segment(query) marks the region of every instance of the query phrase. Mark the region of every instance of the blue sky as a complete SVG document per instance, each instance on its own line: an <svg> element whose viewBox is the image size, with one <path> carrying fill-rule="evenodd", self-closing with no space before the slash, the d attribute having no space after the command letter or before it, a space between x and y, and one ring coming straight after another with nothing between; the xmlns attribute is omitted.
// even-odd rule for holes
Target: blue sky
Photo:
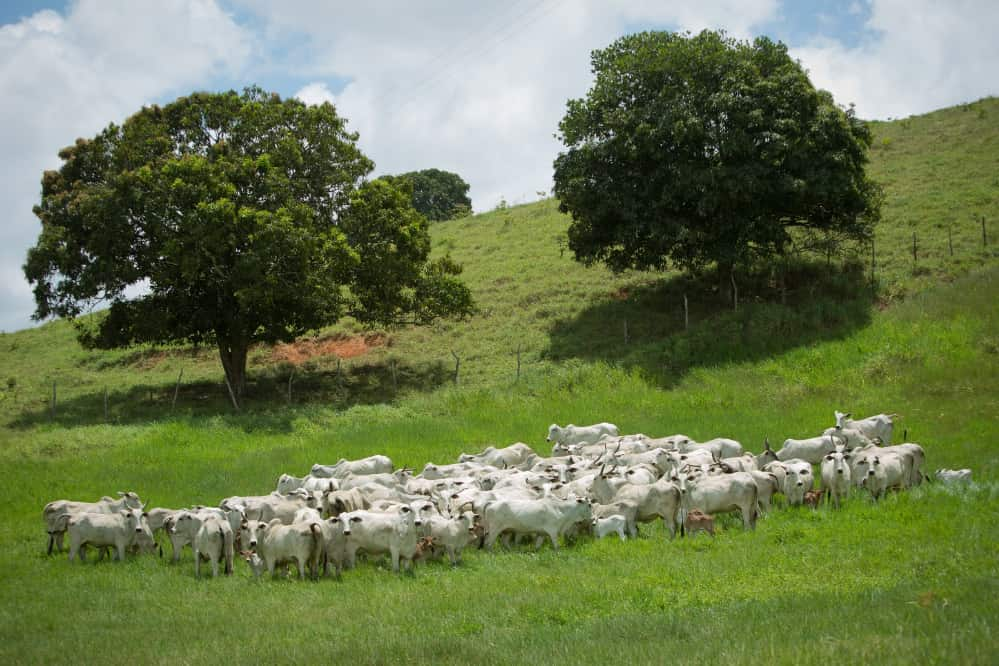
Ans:
<svg viewBox="0 0 999 666"><path fill-rule="evenodd" d="M654 29L722 29L741 39L763 34L785 42L818 87L830 90L839 104L854 103L861 118L903 117L999 93L999 1L987 0L861 0L797 2L770 0L699 0L695 3L655 0L504 0L475 2L390 0L368 3L321 0L75 0L69 2L0 1L0 140L7 158L0 163L0 331L31 326L32 296L20 268L41 227L30 209L37 202L42 171L58 167L57 150L81 136L92 136L110 122L120 122L145 104L163 103L194 90L240 89L249 83L312 103L330 100L360 135L360 148L376 162L375 175L434 167L457 172L470 184L474 209L487 211L501 201L523 203L550 189L552 162L561 147L553 136L568 99L584 96L590 83L589 53L632 31Z"/></svg>

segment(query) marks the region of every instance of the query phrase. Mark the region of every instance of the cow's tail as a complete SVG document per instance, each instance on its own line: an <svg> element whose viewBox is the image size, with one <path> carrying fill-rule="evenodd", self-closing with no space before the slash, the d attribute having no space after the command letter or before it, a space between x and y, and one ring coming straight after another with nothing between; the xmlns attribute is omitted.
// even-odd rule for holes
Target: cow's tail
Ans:
<svg viewBox="0 0 999 666"><path fill-rule="evenodd" d="M227 530L220 526L219 529L222 545L222 555L224 563L224 575L232 575L233 569L234 549L235 550L233 533L231 529Z"/></svg>
<svg viewBox="0 0 999 666"><path fill-rule="evenodd" d="M314 553L312 565L313 570L312 575L314 579L318 579L318 568L320 561L320 557L324 550L322 542L322 534L319 525L313 522L309 526L313 541L313 553Z"/></svg>

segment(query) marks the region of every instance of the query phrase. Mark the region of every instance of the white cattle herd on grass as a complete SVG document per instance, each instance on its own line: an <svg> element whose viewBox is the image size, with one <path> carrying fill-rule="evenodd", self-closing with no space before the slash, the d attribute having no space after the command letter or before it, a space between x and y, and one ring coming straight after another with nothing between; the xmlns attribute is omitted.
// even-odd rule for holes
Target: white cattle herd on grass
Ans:
<svg viewBox="0 0 999 666"><path fill-rule="evenodd" d="M120 561L127 552L149 553L157 549L156 534L162 531L172 546L172 561L177 562L185 545L193 548L196 576L203 562L209 562L213 575L232 572L237 550L258 578L265 570L272 576L294 565L300 578L316 577L354 567L358 553L373 557L388 555L393 570L412 569L414 561L447 559L459 565L463 549L471 545L491 550L499 539L506 547L526 539L539 548L548 540L556 551L562 538L618 536L621 541L638 536L639 524L662 520L669 537L705 531L715 536L714 514L735 512L747 530L771 509L774 495L783 495L785 505L818 505L823 498L838 509L855 488L866 492L875 503L889 491L906 489L927 479L948 483L970 481L971 470L938 470L933 479L924 475L925 451L916 443L891 444L893 415L881 414L858 421L836 410L835 425L814 438L788 439L775 452L767 439L760 455L745 452L738 441L721 437L699 443L682 434L656 438L641 434L621 435L614 424L550 426L546 440L552 444L551 456L542 456L523 443L459 456L457 464L427 463L419 475L407 468L398 469L386 455L314 465L307 476L280 475L276 491L264 495L226 497L217 507L195 506L183 509L147 508L134 491L92 502L57 500L44 507L49 555L69 534L69 559L85 560L88 545L100 550L99 560L112 548Z"/></svg>

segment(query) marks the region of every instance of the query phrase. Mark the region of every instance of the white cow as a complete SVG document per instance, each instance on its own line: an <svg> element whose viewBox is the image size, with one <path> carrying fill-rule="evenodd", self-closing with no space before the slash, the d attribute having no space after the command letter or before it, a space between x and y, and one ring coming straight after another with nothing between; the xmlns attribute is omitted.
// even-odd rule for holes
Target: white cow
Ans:
<svg viewBox="0 0 999 666"><path fill-rule="evenodd" d="M635 521L640 522L648 522L661 518L671 538L675 537L681 502L681 496L677 487L665 479L661 479L650 485L633 485L626 482L618 486L601 473L594 478L590 494L602 504L610 504L626 501L634 503L637 507Z"/></svg>
<svg viewBox="0 0 999 666"><path fill-rule="evenodd" d="M782 461L786 474L784 485L784 493L790 505L801 505L804 501L804 496L807 491L811 490L814 484L814 478L811 464L807 460L797 459Z"/></svg>
<svg viewBox="0 0 999 666"><path fill-rule="evenodd" d="M389 473L394 472L394 465L389 457L382 455L375 455L357 460L341 459L333 465L314 464L311 470L311 476L326 478L332 477L338 478L348 474L362 475L366 474Z"/></svg>
<svg viewBox="0 0 999 666"><path fill-rule="evenodd" d="M851 454L841 450L836 450L826 455L821 464L821 476L823 488L827 490L835 507L839 508L841 500L848 497L851 484L851 471L850 462Z"/></svg>
<svg viewBox="0 0 999 666"><path fill-rule="evenodd" d="M893 425L893 420L899 414L881 414L854 421L851 414L834 411L836 429L857 429L869 439L879 438L885 444L891 444Z"/></svg>
<svg viewBox="0 0 999 666"><path fill-rule="evenodd" d="M612 533L616 533L622 542L626 540L627 520L625 516L618 514L614 514L606 517L592 519L592 527L594 535L597 539L601 539Z"/></svg>
<svg viewBox="0 0 999 666"><path fill-rule="evenodd" d="M965 468L956 470L950 469L937 469L933 477L937 480L947 484L972 482L972 470Z"/></svg>
<svg viewBox="0 0 999 666"><path fill-rule="evenodd" d="M393 513L382 513L370 511L359 511L339 515L341 521L347 521L351 527L346 546L346 564L348 568L353 568L358 550L373 555L388 553L391 558L393 572L400 572L400 560L404 561L407 568L412 570L412 561L416 554L418 538L416 521L412 510L407 506L403 506Z"/></svg>
<svg viewBox="0 0 999 666"><path fill-rule="evenodd" d="M547 498L536 500L501 500L486 506L483 516L486 533L485 547L491 549L496 539L504 532L509 531L517 535L548 535L554 549L558 551L558 536L571 526L580 522L588 523L591 519L591 510L589 502L582 498L573 498L566 500L554 498Z"/></svg>
<svg viewBox="0 0 999 666"><path fill-rule="evenodd" d="M496 467L505 468L519 466L529 459L529 457L537 454L526 444L518 442L509 446L498 449L492 446L487 447L481 452L477 454L461 454L458 462L478 462Z"/></svg>
<svg viewBox="0 0 999 666"><path fill-rule="evenodd" d="M567 446L577 444L594 444L598 442L604 437L617 437L619 433L618 427L611 423L604 422L588 426L578 426L570 424L562 428L556 424L550 425L546 441L559 445Z"/></svg>
<svg viewBox="0 0 999 666"><path fill-rule="evenodd" d="M683 509L687 511L697 509L706 514L733 511L739 511L743 519L744 529L754 528L758 509L758 492L755 480L750 474L741 472L712 476L705 474L701 469L690 469L676 473L671 479L678 485Z"/></svg>
<svg viewBox="0 0 999 666"><path fill-rule="evenodd" d="M200 578L200 564L203 559L211 563L213 578L218 576L218 565L221 560L224 564L224 574L229 575L233 572L234 549L234 534L229 522L212 513L203 514L198 512L180 511L171 520L170 533L183 534L193 546L196 577Z"/></svg>
<svg viewBox="0 0 999 666"><path fill-rule="evenodd" d="M453 518L446 518L442 516L431 516L428 522L430 535L433 539L435 544L441 546L446 550L451 564L456 567L460 562L462 551L468 544L476 539L474 528L476 514L466 511Z"/></svg>
<svg viewBox="0 0 999 666"><path fill-rule="evenodd" d="M113 513L80 513L70 515L66 520L66 531L69 537L69 560L73 561L79 555L81 562L85 561L87 545L101 549L100 559L107 548L114 548L116 557L120 561L124 560L126 549L137 545L141 550L152 551L154 542L143 509L127 508Z"/></svg>
<svg viewBox="0 0 999 666"><path fill-rule="evenodd" d="M904 454L890 451L886 452L882 450L876 453L866 452L859 455L855 461L853 471L856 475L855 482L868 490L876 502L889 489L893 488L900 489L906 487L909 476L907 461Z"/></svg>
<svg viewBox="0 0 999 666"><path fill-rule="evenodd" d="M66 523L71 515L83 513L116 513L124 509L133 508L140 508L144 506L137 494L130 491L124 492L118 491L119 500L106 496L95 502L87 502L67 500L57 500L46 504L43 510L43 517L49 537L47 549L47 553L51 555L54 544L61 553L66 529Z"/></svg>
<svg viewBox="0 0 999 666"><path fill-rule="evenodd" d="M315 522L284 525L278 518L267 523L256 520L247 520L242 523L240 538L243 545L254 549L260 560L258 567L253 567L255 575L259 577L264 567L273 578L277 566L292 563L296 564L300 579L304 579L308 568L315 575L315 565L319 560L324 547L322 528Z"/></svg>
<svg viewBox="0 0 999 666"><path fill-rule="evenodd" d="M775 453L778 461L787 461L795 459L806 461L811 464L820 464L823 458L829 453L835 450L837 445L843 445L843 440L832 434L828 434L799 440L790 438L785 440L781 449Z"/></svg>
<svg viewBox="0 0 999 666"><path fill-rule="evenodd" d="M310 491L315 491L322 492L339 490L340 486L338 480L331 477L318 477L310 475L303 477L297 477L283 473L278 479L276 491L282 494L286 494L301 488Z"/></svg>

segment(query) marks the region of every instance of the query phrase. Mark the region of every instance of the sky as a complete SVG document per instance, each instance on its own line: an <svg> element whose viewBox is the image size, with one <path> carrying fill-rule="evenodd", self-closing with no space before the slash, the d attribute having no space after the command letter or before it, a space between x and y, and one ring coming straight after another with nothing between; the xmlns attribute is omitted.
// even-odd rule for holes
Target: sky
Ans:
<svg viewBox="0 0 999 666"><path fill-rule="evenodd" d="M431 168L456 172L470 184L474 210L491 210L501 200L514 204L532 201L551 191L552 162L562 147L554 136L568 99L584 97L591 83L590 54L626 34L644 30L722 29L741 40L763 35L785 42L819 88L828 89L840 105L855 104L859 116L870 119L905 117L999 93L999 3L995 0L718 0L681 1L541 0L420 1L248 0L2 0L0 6L0 140L5 159L0 164L0 332L32 327L33 298L21 267L41 228L31 209L39 200L42 171L59 168L58 150L80 137L92 137L110 122L119 123L146 104L163 104L196 90L239 90L251 84L310 103L332 102L360 135L359 146L377 164L372 176Z"/></svg>

